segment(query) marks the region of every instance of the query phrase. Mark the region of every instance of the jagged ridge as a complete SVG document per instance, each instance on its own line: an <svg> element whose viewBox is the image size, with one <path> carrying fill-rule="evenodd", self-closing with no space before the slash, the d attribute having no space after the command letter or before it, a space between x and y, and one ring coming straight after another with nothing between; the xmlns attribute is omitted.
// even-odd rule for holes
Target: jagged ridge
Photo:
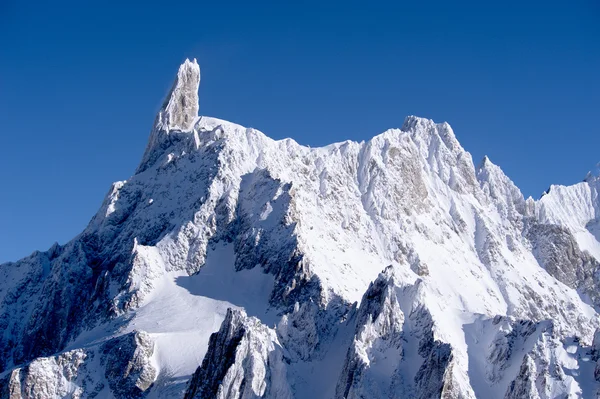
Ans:
<svg viewBox="0 0 600 399"><path fill-rule="evenodd" d="M196 62L185 61L152 129L147 149L134 177L112 186L102 206L85 230L71 242L1 267L0 304L0 370L4 370L2 395L11 397L93 395L103 377L116 382L105 384L115 397L121 394L161 397L376 397L554 397L568 394L585 397L595 396L596 343L590 347L598 321L598 277L600 204L596 177L570 187L553 186L540 200L526 199L500 168L485 157L477 169L448 124L408 116L401 129L392 129L363 143L343 142L320 148L305 148L292 140L274 141L256 130L197 114L200 71ZM99 342L119 342L140 329L148 337L142 357L126 352L110 361L112 369L96 366L80 369L80 358ZM51 364L43 376L50 381L54 391L20 377L39 362ZM119 379L120 365L133 372L132 379ZM126 367L133 355L142 366Z"/></svg>

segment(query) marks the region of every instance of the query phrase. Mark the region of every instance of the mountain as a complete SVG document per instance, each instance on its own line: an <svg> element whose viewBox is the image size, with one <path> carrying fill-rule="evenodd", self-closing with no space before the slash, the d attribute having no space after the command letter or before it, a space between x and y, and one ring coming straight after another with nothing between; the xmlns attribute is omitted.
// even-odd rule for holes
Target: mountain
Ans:
<svg viewBox="0 0 600 399"><path fill-rule="evenodd" d="M486 158L476 167L449 125L409 115L400 129L391 129L363 143L348 141L319 148L304 147L290 139L275 141L254 129L198 114L200 70L196 62L187 60L180 68L173 87L156 118L141 163L130 180L114 183L86 229L71 241L0 266L0 398L377 398L517 398L596 397L600 389L600 199L600 178L592 174L574 186L552 186L540 200L526 199L501 169Z"/></svg>

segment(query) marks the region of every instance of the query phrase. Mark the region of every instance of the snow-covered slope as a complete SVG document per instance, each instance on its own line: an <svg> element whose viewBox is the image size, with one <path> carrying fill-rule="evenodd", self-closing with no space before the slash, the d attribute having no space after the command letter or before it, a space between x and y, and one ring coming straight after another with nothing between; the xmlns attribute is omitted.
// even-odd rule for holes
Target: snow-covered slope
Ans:
<svg viewBox="0 0 600 399"><path fill-rule="evenodd" d="M173 87L155 121L144 156L134 176L114 184L86 229L69 243L0 267L0 398L98 397L341 398L401 397L438 398L595 397L599 389L598 340L593 337L599 324L600 180L592 175L573 187L553 186L540 200L526 199L500 168L486 158L476 167L448 124L410 116L400 129L391 129L366 142L345 142L312 149L290 140L275 141L256 130L198 114L199 66L187 60L180 68Z"/></svg>

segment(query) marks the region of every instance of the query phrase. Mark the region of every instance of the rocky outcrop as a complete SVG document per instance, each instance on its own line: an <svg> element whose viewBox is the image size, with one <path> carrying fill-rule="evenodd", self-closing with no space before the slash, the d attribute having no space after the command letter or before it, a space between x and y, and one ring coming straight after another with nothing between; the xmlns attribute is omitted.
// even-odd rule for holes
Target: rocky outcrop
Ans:
<svg viewBox="0 0 600 399"><path fill-rule="evenodd" d="M60 350L86 326L91 326L108 318L111 306L108 300L107 284L110 278L109 265L100 263L90 247L91 243L85 235L63 247L55 247L48 253L36 253L25 259L13 264L11 268L3 267L0 271L7 280L14 283L5 287L4 296L0 298L0 322L7 333L0 336L0 371L13 364L18 364L40 356L48 356Z"/></svg>
<svg viewBox="0 0 600 399"><path fill-rule="evenodd" d="M154 343L150 336L144 332L133 332L108 341L101 349L103 355L102 362L105 368L105 376L111 391L118 398L129 398L142 397L145 392L149 390L157 375L157 371L152 364L151 360L154 350Z"/></svg>
<svg viewBox="0 0 600 399"><path fill-rule="evenodd" d="M148 144L137 172L141 172L154 163L161 154L175 139L176 132L192 130L198 115L199 103L198 90L200 82L200 69L195 59L191 62L188 58L180 67L172 88L165 100L162 107L157 116L152 130L150 136Z"/></svg>
<svg viewBox="0 0 600 399"><path fill-rule="evenodd" d="M526 235L531 243L534 255L544 269L559 281L576 290L583 296L590 299L596 308L600 310L600 277L598 273L600 269L600 263L586 251L581 250L574 236L567 228L552 224L541 224L530 220Z"/></svg>
<svg viewBox="0 0 600 399"><path fill-rule="evenodd" d="M208 351L201 365L192 376L185 394L185 399L216 398L230 399L239 398L293 398L292 394L286 378L286 368L282 352L274 332L260 323L258 319L247 316L242 312L229 309L220 330L211 336Z"/></svg>
<svg viewBox="0 0 600 399"><path fill-rule="evenodd" d="M477 397L534 398L579 397L594 397L594 384L588 384L594 373L590 368L589 357L590 347L576 337L561 339L553 322L548 320L537 322L516 319L504 316L498 316L491 319L480 319L470 327L465 328L466 336L469 343L470 363L469 367L473 369L472 381ZM479 356L483 353L484 359Z"/></svg>
<svg viewBox="0 0 600 399"><path fill-rule="evenodd" d="M75 350L67 352L55 357L36 359L25 367L12 370L0 383L0 397L8 399L33 398L37 399L70 397L74 398L95 397L103 388L103 383L94 379L91 374L95 370L88 370L95 353L84 350Z"/></svg>
<svg viewBox="0 0 600 399"><path fill-rule="evenodd" d="M414 390L417 398L433 398L452 399L465 398L469 397L468 393L461 392L460 387L454 382L452 373L453 361L452 347L448 344L435 340L433 344L426 348L421 347L421 353L423 353L425 359L415 377L416 386Z"/></svg>
<svg viewBox="0 0 600 399"><path fill-rule="evenodd" d="M200 82L200 69L195 58L192 62L187 58L184 63L180 66L176 79L170 92L159 114L159 124L163 124L162 129L167 131L179 129L185 131L191 129L198 115L199 105L198 90Z"/></svg>
<svg viewBox="0 0 600 399"><path fill-rule="evenodd" d="M504 397L507 399L526 398L555 398L572 393L572 388L574 380L572 376L566 376L560 361L564 356L562 346L553 332L552 323L544 323L535 329L538 336L531 350L524 355L519 371L516 377L510 384Z"/></svg>
<svg viewBox="0 0 600 399"><path fill-rule="evenodd" d="M371 285L363 297L360 308L356 316L356 323L354 339L348 351L342 373L336 389L336 398L359 398L371 395L379 397L394 397L402 391L393 393L394 379L402 376L398 376L398 367L404 359L403 348L405 341L403 329L404 319L404 314L400 308L395 292L395 287L391 268L389 268ZM409 391L405 385L401 384L399 388Z"/></svg>
<svg viewBox="0 0 600 399"><path fill-rule="evenodd" d="M430 398L464 398L471 397L471 392L465 391L455 380L453 372L453 351L451 345L435 338L435 330L431 315L422 302L420 281L414 285L400 288L395 280L393 267L388 267L369 288L364 296L356 317L356 333L347 354L345 363L336 391L336 398L358 398L379 397L400 398L407 397ZM402 309L401 304L410 307Z"/></svg>
<svg viewBox="0 0 600 399"><path fill-rule="evenodd" d="M119 399L144 397L156 377L156 370L151 362L155 344L146 332L134 332L110 340L99 346L69 351L52 357L38 358L23 367L14 369L0 381L0 398L5 399L90 398L112 396Z"/></svg>

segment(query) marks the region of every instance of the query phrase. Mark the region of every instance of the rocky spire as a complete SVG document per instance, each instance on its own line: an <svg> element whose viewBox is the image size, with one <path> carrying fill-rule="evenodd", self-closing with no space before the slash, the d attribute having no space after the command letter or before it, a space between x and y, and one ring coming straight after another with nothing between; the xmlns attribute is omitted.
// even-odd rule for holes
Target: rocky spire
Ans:
<svg viewBox="0 0 600 399"><path fill-rule="evenodd" d="M192 129L194 121L198 114L199 106L198 90L200 82L200 69L195 58L193 61L187 59L180 67L175 82L164 103L158 116L157 125L161 123L161 128L165 130L180 130L184 131Z"/></svg>
<svg viewBox="0 0 600 399"><path fill-rule="evenodd" d="M161 108L155 120L153 128L151 132L148 144L141 162L136 173L142 172L160 156L160 150L158 150L172 131L191 131L198 115L199 107L199 99L198 92L200 81L200 68L195 58L193 61L186 59L179 69L174 83Z"/></svg>

